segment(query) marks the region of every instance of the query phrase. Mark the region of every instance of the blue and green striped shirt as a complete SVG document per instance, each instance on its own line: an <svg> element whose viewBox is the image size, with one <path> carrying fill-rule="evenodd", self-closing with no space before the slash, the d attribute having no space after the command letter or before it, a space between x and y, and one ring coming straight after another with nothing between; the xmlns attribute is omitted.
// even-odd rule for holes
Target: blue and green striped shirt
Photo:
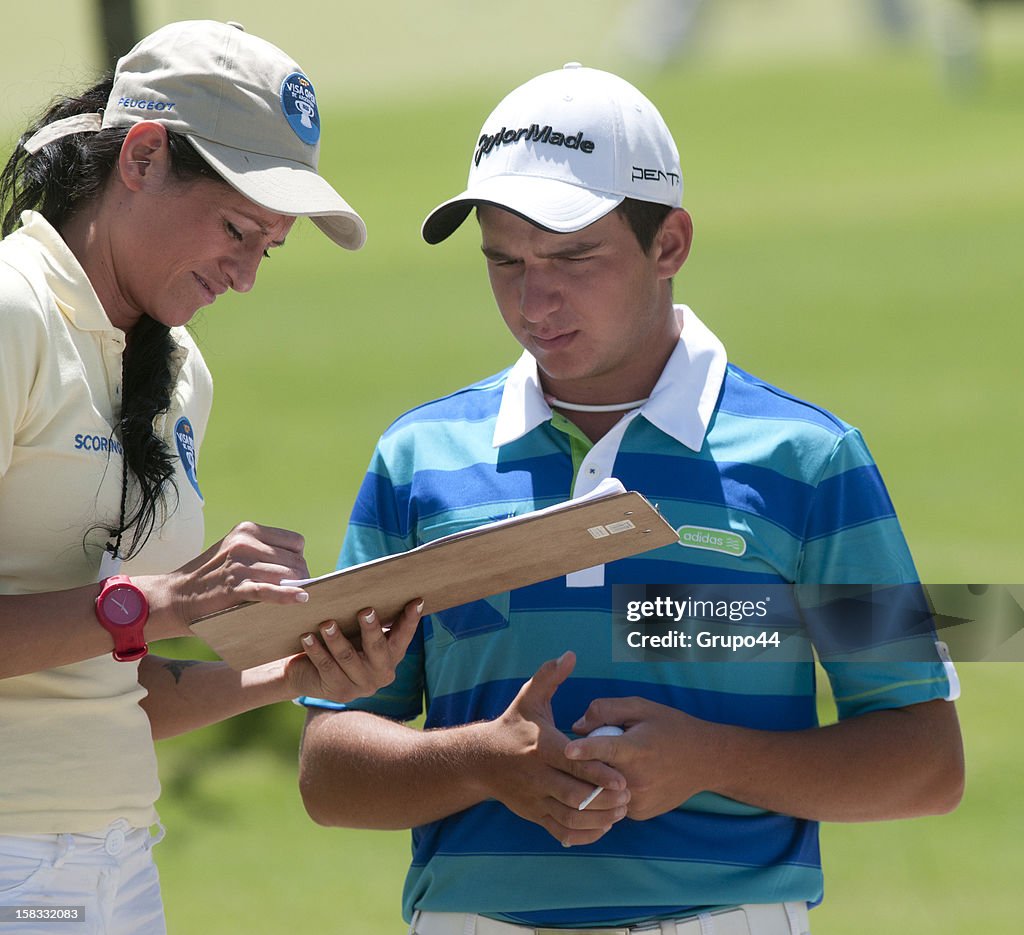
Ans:
<svg viewBox="0 0 1024 935"><path fill-rule="evenodd" d="M428 729L498 717L541 663L571 648L578 656L575 671L553 698L555 721L565 732L596 697L637 695L704 719L766 730L799 730L817 725L814 661L739 663L653 663L612 661L611 592L615 584L690 584L915 583L916 571L881 477L857 429L727 364L721 344L685 306L684 333L649 401L594 446L544 402L529 354L509 370L406 413L382 435L356 502L338 567L344 567L407 549L480 523L548 506L590 489L608 472L647 497L674 527L698 526L742 537L742 555L675 543L585 574L546 582L428 616L392 684L373 697L347 706L407 721L424 714ZM625 818L593 845L564 849L547 832L491 800L413 831L413 856L405 887L404 916L420 910L474 912L533 926L612 926L750 902L819 901L822 891L817 825L703 792L668 813L642 823ZM949 685L937 656L934 663L826 663L841 718L945 697ZM310 706L346 707L304 698Z"/></svg>

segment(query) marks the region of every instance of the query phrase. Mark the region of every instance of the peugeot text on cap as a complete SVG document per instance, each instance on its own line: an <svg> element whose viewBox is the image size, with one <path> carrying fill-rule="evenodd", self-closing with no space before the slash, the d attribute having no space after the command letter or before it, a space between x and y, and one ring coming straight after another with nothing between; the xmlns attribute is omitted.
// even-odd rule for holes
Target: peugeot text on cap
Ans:
<svg viewBox="0 0 1024 935"><path fill-rule="evenodd" d="M427 243L437 243L448 237L478 204L492 204L509 210L546 229L560 233L577 231L601 218L627 198L681 207L683 184L677 148L665 123L655 106L631 84L612 74L571 63L560 70L538 76L508 94L485 121L473 152L466 191L436 208L423 223L422 234Z"/></svg>
<svg viewBox="0 0 1024 935"><path fill-rule="evenodd" d="M245 32L240 25L203 21L171 23L148 36L117 62L112 91L102 115L79 115L47 125L24 145L30 152L71 133L127 126L145 120L157 120L171 130L185 135L218 174L254 203L282 215L311 216L315 224L340 246L357 250L367 239L363 220L318 172L320 117L313 85L296 62L271 43Z"/></svg>

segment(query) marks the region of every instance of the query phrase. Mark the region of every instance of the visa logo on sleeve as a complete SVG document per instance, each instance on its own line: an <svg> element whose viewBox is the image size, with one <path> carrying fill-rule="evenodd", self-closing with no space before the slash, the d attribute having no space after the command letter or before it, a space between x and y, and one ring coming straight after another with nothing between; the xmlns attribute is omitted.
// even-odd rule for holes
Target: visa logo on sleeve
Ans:
<svg viewBox="0 0 1024 935"><path fill-rule="evenodd" d="M181 417L175 425L174 434L177 449L184 473L201 500L202 496L197 479L197 457L194 431L187 417Z"/></svg>

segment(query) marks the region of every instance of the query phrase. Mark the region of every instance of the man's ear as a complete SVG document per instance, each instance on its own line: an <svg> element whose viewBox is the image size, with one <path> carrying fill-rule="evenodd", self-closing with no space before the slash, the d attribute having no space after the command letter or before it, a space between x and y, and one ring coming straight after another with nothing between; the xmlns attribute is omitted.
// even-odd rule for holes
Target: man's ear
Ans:
<svg viewBox="0 0 1024 935"><path fill-rule="evenodd" d="M693 224L689 213L681 208L674 208L665 218L656 236L653 249L660 279L671 279L679 270L687 259L693 239Z"/></svg>
<svg viewBox="0 0 1024 935"><path fill-rule="evenodd" d="M162 188L170 170L170 158L167 131L165 125L152 121L143 121L131 126L122 145L118 162L118 170L122 182L130 191L156 191Z"/></svg>

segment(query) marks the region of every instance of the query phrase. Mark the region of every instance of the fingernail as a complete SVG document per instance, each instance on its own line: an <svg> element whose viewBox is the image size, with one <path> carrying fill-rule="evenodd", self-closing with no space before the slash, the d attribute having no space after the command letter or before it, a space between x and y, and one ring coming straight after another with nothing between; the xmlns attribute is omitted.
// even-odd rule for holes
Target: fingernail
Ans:
<svg viewBox="0 0 1024 935"><path fill-rule="evenodd" d="M325 627L323 632L327 635L333 638L338 632L338 628L336 622L332 621L329 625Z"/></svg>
<svg viewBox="0 0 1024 935"><path fill-rule="evenodd" d="M416 605L416 610L417 614L422 614L423 609L426 603L422 600Z"/></svg>
<svg viewBox="0 0 1024 935"><path fill-rule="evenodd" d="M364 618L365 622L371 624L375 622L376 618L376 614L374 610L372 610L366 614Z"/></svg>
<svg viewBox="0 0 1024 935"><path fill-rule="evenodd" d="M562 841L564 842L561 842L563 848L569 848L573 845L570 843L566 841Z"/></svg>
<svg viewBox="0 0 1024 935"><path fill-rule="evenodd" d="M296 601L304 603L309 601L309 596L308 592L303 591L296 595Z"/></svg>
<svg viewBox="0 0 1024 935"><path fill-rule="evenodd" d="M305 634L301 639L303 644L308 647L312 647L314 644L314 638L312 634Z"/></svg>

